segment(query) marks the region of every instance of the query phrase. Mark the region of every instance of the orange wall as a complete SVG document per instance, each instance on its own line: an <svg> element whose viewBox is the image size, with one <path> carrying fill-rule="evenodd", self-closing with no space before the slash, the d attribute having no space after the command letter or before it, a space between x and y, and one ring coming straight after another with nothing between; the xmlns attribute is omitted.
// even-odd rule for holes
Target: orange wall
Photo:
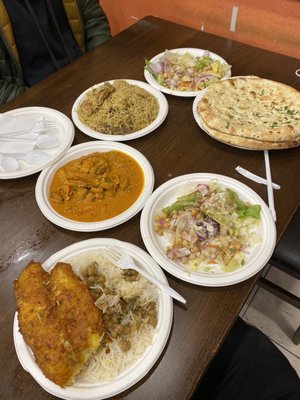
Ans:
<svg viewBox="0 0 300 400"><path fill-rule="evenodd" d="M113 36L145 16L151 15L198 29L203 26L205 31L228 38L300 59L300 0L188 0L100 0L110 22ZM233 5L238 6L238 11L235 32L230 32L230 27Z"/></svg>

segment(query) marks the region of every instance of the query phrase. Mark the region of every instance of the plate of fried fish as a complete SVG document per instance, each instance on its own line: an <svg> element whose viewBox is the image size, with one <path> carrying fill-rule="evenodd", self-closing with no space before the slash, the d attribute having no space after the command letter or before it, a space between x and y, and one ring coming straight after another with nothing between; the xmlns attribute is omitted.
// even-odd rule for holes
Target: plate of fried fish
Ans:
<svg viewBox="0 0 300 400"><path fill-rule="evenodd" d="M42 264L34 261L28 264L14 283L14 290L18 309L14 321L14 341L17 354L21 364L46 391L59 398L73 400L89 400L104 399L115 395L127 389L144 377L153 366L164 349L171 329L173 314L172 300L169 296L160 291L141 275L132 270L122 270L112 263L106 254L110 245L131 256L140 267L166 283L166 278L162 270L146 252L132 244L113 239L98 238L83 241L73 244L57 252Z"/></svg>

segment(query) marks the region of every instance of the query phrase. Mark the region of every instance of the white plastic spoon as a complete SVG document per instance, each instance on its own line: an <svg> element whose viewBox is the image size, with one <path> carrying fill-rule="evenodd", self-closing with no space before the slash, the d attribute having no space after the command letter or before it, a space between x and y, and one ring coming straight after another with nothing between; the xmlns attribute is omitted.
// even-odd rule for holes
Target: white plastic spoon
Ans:
<svg viewBox="0 0 300 400"><path fill-rule="evenodd" d="M39 135L38 137L30 139L19 138L1 135L0 138L0 142L13 142L26 143L30 143L34 144L41 149L48 149L58 147L60 144L60 140L52 136L48 135Z"/></svg>
<svg viewBox="0 0 300 400"><path fill-rule="evenodd" d="M47 162L51 159L50 155L42 151L37 149L34 149L26 153L9 153L4 156L6 156L11 157L17 160L24 160L27 164L32 165L36 165Z"/></svg>
<svg viewBox="0 0 300 400"><path fill-rule="evenodd" d="M13 172L19 169L19 165L18 161L14 158L0 154L0 163L2 167L5 171L12 172Z"/></svg>

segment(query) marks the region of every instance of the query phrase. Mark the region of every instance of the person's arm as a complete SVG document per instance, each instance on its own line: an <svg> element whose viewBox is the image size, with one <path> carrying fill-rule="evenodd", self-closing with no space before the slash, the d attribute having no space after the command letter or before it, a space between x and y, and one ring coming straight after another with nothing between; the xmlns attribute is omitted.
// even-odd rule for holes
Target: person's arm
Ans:
<svg viewBox="0 0 300 400"><path fill-rule="evenodd" d="M27 89L27 88L21 76L20 72L14 62L12 57L9 52L6 46L3 38L1 33L0 40L0 95L0 104L3 104L16 97L21 93Z"/></svg>
<svg viewBox="0 0 300 400"><path fill-rule="evenodd" d="M83 21L85 28L86 40L86 44L87 50L91 50L95 48L103 43L111 37L110 29L108 20L103 10L100 5L98 0L81 0L80 3Z"/></svg>
<svg viewBox="0 0 300 400"><path fill-rule="evenodd" d="M3 104L14 98L27 89L27 87L25 86L19 85L15 83L10 83L0 77L0 104Z"/></svg>

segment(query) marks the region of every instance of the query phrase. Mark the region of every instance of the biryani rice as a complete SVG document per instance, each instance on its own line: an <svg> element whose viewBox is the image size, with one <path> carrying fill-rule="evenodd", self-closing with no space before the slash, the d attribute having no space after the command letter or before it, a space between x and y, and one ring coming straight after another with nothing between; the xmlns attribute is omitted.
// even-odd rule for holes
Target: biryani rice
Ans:
<svg viewBox="0 0 300 400"><path fill-rule="evenodd" d="M81 382L110 381L132 364L140 358L140 357L147 349L151 345L156 329L148 324L141 324L139 330L132 332L130 337L131 347L129 351L123 352L116 339L109 344L109 352L102 348L90 358L82 373L78 378L76 382ZM140 275L138 280L134 282L126 281L123 277L123 273L121 269L115 266L105 257L105 253L100 250L98 251L72 257L68 259L75 273L81 275L83 268L94 262L98 263L99 271L106 277L106 285L113 288L115 296L125 299L136 298L141 306L145 307L151 302L158 303L158 292L155 286ZM112 295L104 296L104 293L95 304L102 303L98 306L105 313L106 307L111 308L114 300Z"/></svg>
<svg viewBox="0 0 300 400"><path fill-rule="evenodd" d="M131 84L124 80L117 80L112 83L106 82L102 85L87 92L87 93L77 110L78 118L83 124L100 133L115 135L126 135L140 130L148 126L157 118L159 110L159 105L157 99L151 94L139 86Z"/></svg>

